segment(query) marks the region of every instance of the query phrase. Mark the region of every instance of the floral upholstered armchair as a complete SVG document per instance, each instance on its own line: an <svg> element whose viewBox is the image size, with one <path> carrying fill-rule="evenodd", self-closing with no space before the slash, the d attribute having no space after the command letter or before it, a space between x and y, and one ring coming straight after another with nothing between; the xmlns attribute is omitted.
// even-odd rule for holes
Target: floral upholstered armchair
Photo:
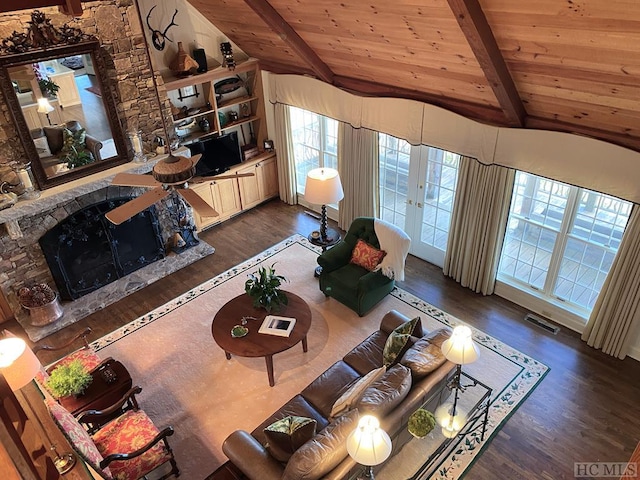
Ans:
<svg viewBox="0 0 640 480"><path fill-rule="evenodd" d="M162 468L163 476L154 477L160 480L179 475L179 470L167 438L175 433L171 426L159 430L143 410L140 409L134 396L142 391L140 387L133 387L121 400L102 412L88 411L79 415L77 419L63 407L51 399L45 401L48 409L55 422L67 438L77 454L89 465L106 479L125 480L136 480L149 474ZM108 415L110 411L118 411L125 402L132 402L134 407L104 425L94 432L90 433L81 425L94 415Z"/></svg>

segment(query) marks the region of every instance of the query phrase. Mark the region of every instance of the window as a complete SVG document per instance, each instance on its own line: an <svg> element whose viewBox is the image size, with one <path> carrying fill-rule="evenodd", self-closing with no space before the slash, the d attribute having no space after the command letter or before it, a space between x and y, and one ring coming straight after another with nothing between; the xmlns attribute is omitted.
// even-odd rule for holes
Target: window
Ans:
<svg viewBox="0 0 640 480"><path fill-rule="evenodd" d="M338 121L295 107L290 107L291 129L293 142L298 194L304 194L307 173L314 168L324 167L337 168L337 149Z"/></svg>
<svg viewBox="0 0 640 480"><path fill-rule="evenodd" d="M615 257L632 208L631 203L613 197L518 171L516 177L506 232L498 270L498 280L521 289L528 290L541 299L562 306L584 317L589 315Z"/></svg>
<svg viewBox="0 0 640 480"><path fill-rule="evenodd" d="M403 229L412 238L411 253L432 263L442 266L447 243L457 179L459 155L433 147L423 146L412 146L406 141L380 132L379 136L380 188L380 196L381 218Z"/></svg>

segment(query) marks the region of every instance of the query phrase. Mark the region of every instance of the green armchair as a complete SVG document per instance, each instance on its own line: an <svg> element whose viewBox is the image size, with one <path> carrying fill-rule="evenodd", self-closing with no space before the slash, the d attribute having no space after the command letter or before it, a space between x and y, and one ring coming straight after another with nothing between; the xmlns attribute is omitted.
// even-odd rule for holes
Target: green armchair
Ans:
<svg viewBox="0 0 640 480"><path fill-rule="evenodd" d="M384 275L381 270L375 271L370 271L360 266L350 263L352 252L359 238L377 248L381 248L374 224L387 225L386 232L393 232L388 238L393 238L398 231L398 241L392 240L392 247L398 247L403 267L410 241L404 232L383 221L368 217L358 217L351 224L344 238L332 248L322 253L317 260L322 269L319 279L320 288L322 292L347 306L362 316L392 291L395 285L395 279Z"/></svg>

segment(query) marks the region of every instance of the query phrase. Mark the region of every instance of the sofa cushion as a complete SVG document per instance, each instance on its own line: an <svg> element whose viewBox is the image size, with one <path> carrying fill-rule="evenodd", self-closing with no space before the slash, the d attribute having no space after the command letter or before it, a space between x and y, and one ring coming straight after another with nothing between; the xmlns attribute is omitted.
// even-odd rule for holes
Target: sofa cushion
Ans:
<svg viewBox="0 0 640 480"><path fill-rule="evenodd" d="M358 410L352 410L337 418L324 429L303 445L292 455L285 468L282 480L316 480L321 478L336 467L347 455L346 440L349 435L357 426L359 419Z"/></svg>
<svg viewBox="0 0 640 480"><path fill-rule="evenodd" d="M44 126L43 130L46 137L49 148L52 154L56 154L60 152L64 145L63 138L63 126Z"/></svg>
<svg viewBox="0 0 640 480"><path fill-rule="evenodd" d="M432 332L426 335L413 344L404 354L401 359L400 363L410 368L414 378L422 378L437 368L447 360L441 350L441 346L443 341L450 337L452 331L446 327Z"/></svg>
<svg viewBox="0 0 640 480"><path fill-rule="evenodd" d="M383 351L383 364L388 366L396 362L408 347L408 343L413 332L420 318L416 317L408 322L400 325L393 330L387 339Z"/></svg>
<svg viewBox="0 0 640 480"><path fill-rule="evenodd" d="M366 389L386 372L386 367L383 366L371 371L351 384L349 388L339 397L333 405L330 415L330 418L334 418L342 414L351 409L354 404L360 399Z"/></svg>
<svg viewBox="0 0 640 480"><path fill-rule="evenodd" d="M343 361L338 361L319 376L301 392L302 396L322 414L325 418L329 418L332 409L335 402L349 387L354 380L358 379L361 375L347 364Z"/></svg>
<svg viewBox="0 0 640 480"><path fill-rule="evenodd" d="M266 447L270 454L279 461L286 462L295 451L315 435L317 422L313 419L307 417L293 416L288 416L275 422L264 429L264 434L268 442Z"/></svg>
<svg viewBox="0 0 640 480"><path fill-rule="evenodd" d="M381 419L398 406L408 394L411 388L412 380L410 369L400 364L395 364L383 375L366 389L359 401L355 403L354 407L358 409L362 414L372 414Z"/></svg>
<svg viewBox="0 0 640 480"><path fill-rule="evenodd" d="M263 445L268 443L263 430L276 421L289 416L300 416L314 419L317 425L316 430L318 431L326 427L329 422L326 418L311 405L300 395L296 395L291 399L275 413L271 415L255 429L250 433L256 440Z"/></svg>
<svg viewBox="0 0 640 480"><path fill-rule="evenodd" d="M386 255L386 252L375 247L367 243L361 239L358 239L351 255L350 263L358 265L370 271L373 271Z"/></svg>
<svg viewBox="0 0 640 480"><path fill-rule="evenodd" d="M369 371L382 366L382 354L386 340L388 335L380 331L376 331L366 339L355 347L343 358L344 362L348 364L361 375L365 375Z"/></svg>

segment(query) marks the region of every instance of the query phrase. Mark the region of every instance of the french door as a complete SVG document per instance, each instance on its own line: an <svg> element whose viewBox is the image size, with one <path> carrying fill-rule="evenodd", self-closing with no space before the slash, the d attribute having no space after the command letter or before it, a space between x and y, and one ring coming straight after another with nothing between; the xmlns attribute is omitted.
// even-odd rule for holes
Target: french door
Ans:
<svg viewBox="0 0 640 480"><path fill-rule="evenodd" d="M424 146L412 146L405 141L380 133L380 190L381 218L403 229L412 239L410 253L438 266L443 266L454 199L459 161L459 155L432 147Z"/></svg>

